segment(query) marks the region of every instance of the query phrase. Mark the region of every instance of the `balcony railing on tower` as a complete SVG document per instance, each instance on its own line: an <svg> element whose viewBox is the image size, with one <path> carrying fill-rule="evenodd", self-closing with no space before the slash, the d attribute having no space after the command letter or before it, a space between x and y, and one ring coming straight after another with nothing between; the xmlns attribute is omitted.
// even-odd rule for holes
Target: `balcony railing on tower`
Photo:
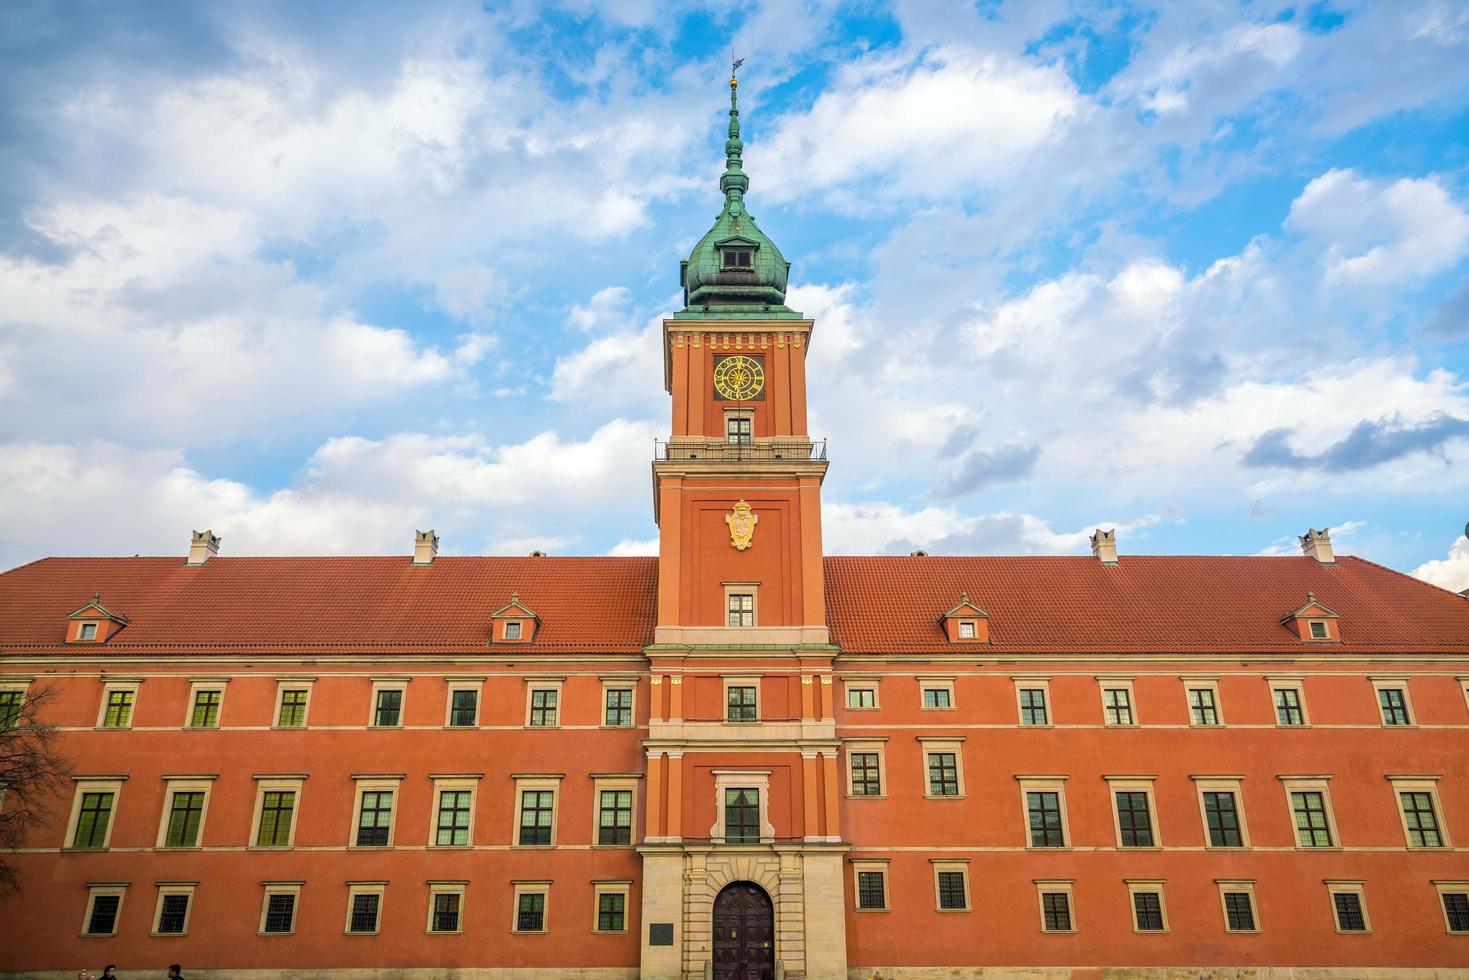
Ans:
<svg viewBox="0 0 1469 980"><path fill-rule="evenodd" d="M725 462L736 461L762 462L784 460L807 461L826 461L827 440L811 440L799 438L764 439L747 443L726 441L715 439L685 438L669 441L655 440L655 461L674 460L708 460Z"/></svg>

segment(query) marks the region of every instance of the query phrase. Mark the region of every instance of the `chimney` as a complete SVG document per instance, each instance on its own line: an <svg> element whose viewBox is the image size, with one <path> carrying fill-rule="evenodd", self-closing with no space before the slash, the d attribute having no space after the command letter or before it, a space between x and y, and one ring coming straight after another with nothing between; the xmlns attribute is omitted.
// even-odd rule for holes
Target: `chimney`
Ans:
<svg viewBox="0 0 1469 980"><path fill-rule="evenodd" d="M437 554L439 539L434 530L430 529L426 531L416 529L413 556L411 564L415 566L430 566Z"/></svg>
<svg viewBox="0 0 1469 980"><path fill-rule="evenodd" d="M1299 537L1302 551L1306 556L1314 558L1322 564L1336 564L1329 534L1329 529L1314 530L1308 528L1307 534Z"/></svg>
<svg viewBox="0 0 1469 980"><path fill-rule="evenodd" d="M194 530L192 534L191 542L186 561L186 567L195 567L204 565L210 558L217 555L222 539L218 536L214 535L211 530L198 531Z"/></svg>
<svg viewBox="0 0 1469 980"><path fill-rule="evenodd" d="M1116 543L1116 528L1109 530L1097 529L1090 539L1093 556L1105 565L1118 565L1118 557Z"/></svg>

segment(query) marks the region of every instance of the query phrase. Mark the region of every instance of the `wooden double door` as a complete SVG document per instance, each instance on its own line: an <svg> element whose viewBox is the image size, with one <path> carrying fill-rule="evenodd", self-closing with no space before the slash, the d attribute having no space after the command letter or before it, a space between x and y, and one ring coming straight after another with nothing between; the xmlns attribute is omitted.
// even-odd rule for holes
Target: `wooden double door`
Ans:
<svg viewBox="0 0 1469 980"><path fill-rule="evenodd" d="M715 899L713 910L713 928L712 959L714 980L774 980L774 918L772 900L762 888L750 882L735 882L724 888Z"/></svg>

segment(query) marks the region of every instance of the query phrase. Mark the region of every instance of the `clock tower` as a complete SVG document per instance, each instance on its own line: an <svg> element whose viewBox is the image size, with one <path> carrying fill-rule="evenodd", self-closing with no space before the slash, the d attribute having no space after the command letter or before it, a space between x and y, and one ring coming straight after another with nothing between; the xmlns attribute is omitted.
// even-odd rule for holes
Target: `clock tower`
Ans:
<svg viewBox="0 0 1469 980"><path fill-rule="evenodd" d="M652 698L647 741L646 827L643 843L643 976L671 978L769 976L846 978L841 818L832 668L837 649L828 643L819 495L827 467L825 448L808 433L805 366L814 324L785 304L789 264L746 209L736 80L732 76L722 210L680 269L686 306L662 324L665 386L672 399L671 430L652 463L659 539L657 621L649 656Z"/></svg>

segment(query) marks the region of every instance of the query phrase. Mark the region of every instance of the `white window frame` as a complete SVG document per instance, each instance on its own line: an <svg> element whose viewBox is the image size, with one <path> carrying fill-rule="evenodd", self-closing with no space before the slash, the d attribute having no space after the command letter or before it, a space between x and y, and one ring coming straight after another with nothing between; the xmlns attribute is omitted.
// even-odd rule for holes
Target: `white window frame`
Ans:
<svg viewBox="0 0 1469 980"><path fill-rule="evenodd" d="M1110 728L1123 728L1140 727L1137 699L1134 688L1134 678L1129 676L1099 675L1095 678L1098 683L1098 694L1102 708L1103 726ZM1126 691L1131 721L1127 723L1112 722L1108 718L1107 694L1108 690L1121 690Z"/></svg>
<svg viewBox="0 0 1469 980"><path fill-rule="evenodd" d="M1378 726L1384 728L1405 729L1418 727L1418 715L1411 698L1409 683L1409 678L1405 675L1396 675L1390 676L1374 675L1369 677L1373 690L1373 704ZM1383 689L1393 689L1401 691L1404 707L1408 716L1408 723L1401 725L1388 725L1384 718L1380 694Z"/></svg>
<svg viewBox="0 0 1469 980"><path fill-rule="evenodd" d="M190 730L216 730L222 727L223 711L227 685L231 679L227 677L200 677L191 679L191 685L183 728ZM193 726L193 718L198 694L204 692L218 692L220 697L215 724L211 726Z"/></svg>
<svg viewBox="0 0 1469 980"><path fill-rule="evenodd" d="M138 697L142 679L138 678L125 679L111 678L103 685L100 708L97 715L96 728L105 731L124 731L133 729L138 705ZM108 726L104 724L108 707L109 695L114 692L129 692L133 695L128 714L128 724L120 726Z"/></svg>
<svg viewBox="0 0 1469 980"><path fill-rule="evenodd" d="M1210 729L1226 727L1224 715L1218 677L1195 677L1185 676L1181 678L1184 687L1185 707L1188 717L1189 727ZM1212 692L1215 717L1215 723L1211 725L1195 722L1191 694L1192 690L1208 690Z"/></svg>
<svg viewBox="0 0 1469 980"><path fill-rule="evenodd" d="M1053 703L1050 692L1050 680L1049 676L1015 675L1011 677L1015 690L1015 701L1017 710L1016 723L1018 727L1028 727L1051 728L1056 726L1053 710ZM1027 724L1024 720L1024 710L1021 698L1021 690L1040 690L1042 694L1046 721L1041 725Z"/></svg>
<svg viewBox="0 0 1469 980"><path fill-rule="evenodd" d="M763 720L762 675L757 673L723 677L722 715L721 722L726 725L745 726L758 723ZM753 688L755 693L755 719L751 721L733 721L728 718L729 700L728 696L731 688Z"/></svg>
<svg viewBox="0 0 1469 980"><path fill-rule="evenodd" d="M292 936L296 934L300 910L300 893L305 881L299 880L291 881L262 881L263 889L257 935L265 938ZM283 932L269 932L265 930L271 895L288 894L293 896L291 928Z"/></svg>
<svg viewBox="0 0 1469 980"><path fill-rule="evenodd" d="M723 598L721 613L720 627L727 629L754 629L760 626L760 609L759 582L721 582ZM747 594L751 596L751 605L752 625L732 627L728 624L729 615L729 598L735 594L743 595Z"/></svg>
<svg viewBox="0 0 1469 980"><path fill-rule="evenodd" d="M457 677L448 679L446 686L443 728L459 730L473 730L479 728L484 700L484 685L486 678L482 676L470 678ZM468 725L452 725L453 713L454 693L468 691L475 693L475 705L473 721Z"/></svg>
<svg viewBox="0 0 1469 980"><path fill-rule="evenodd" d="M934 895L934 911L944 913L966 913L974 911L970 887L969 865L970 861L966 858L948 858L944 859L930 858ZM956 872L962 874L964 904L962 908L943 908L941 904L939 878L941 872L951 873Z"/></svg>
<svg viewBox="0 0 1469 980"><path fill-rule="evenodd" d="M529 730L556 730L562 727L564 703L563 691L565 680L564 676L533 676L525 678L525 706L523 727ZM554 691L556 695L555 722L551 725L531 725L534 694L539 691Z"/></svg>
<svg viewBox="0 0 1469 980"><path fill-rule="evenodd" d="M886 736L875 736L871 737L849 738L841 739L844 752L845 787L847 799L868 800L886 799L888 794L887 768L885 757L885 744L888 740ZM854 753L876 754L878 762L879 793L875 795L858 795L854 793L854 784L852 758ZM924 755L924 782L927 787L927 759Z"/></svg>
<svg viewBox="0 0 1469 980"><path fill-rule="evenodd" d="M593 880L594 900L592 914L592 933L600 935L618 935L630 933L629 922L632 917L630 895L632 879L618 879L616 880ZM621 895L623 899L623 928L619 930L604 930L600 928L600 901L603 895Z"/></svg>
<svg viewBox="0 0 1469 980"><path fill-rule="evenodd" d="M1270 693L1272 717L1276 726L1280 728L1310 728L1311 724L1304 688L1304 676L1279 676L1267 675L1266 679ZM1276 703L1277 691L1288 690L1296 693L1302 719L1300 725L1286 725L1280 722L1279 709Z"/></svg>
<svg viewBox="0 0 1469 980"><path fill-rule="evenodd" d="M1435 888L1438 906L1446 935L1462 937L1469 936L1469 930L1451 930L1448 918L1448 914L1444 899L1445 894L1469 894L1469 880L1449 880L1437 879L1432 881Z"/></svg>
<svg viewBox="0 0 1469 980"><path fill-rule="evenodd" d="M408 705L407 698L407 687L411 678L399 676L373 678L369 706L369 716L365 724L366 728L394 730L404 728ZM398 722L393 725L377 725L378 699L381 692L397 691L401 694Z"/></svg>
<svg viewBox="0 0 1469 980"><path fill-rule="evenodd" d="M217 775L200 774L190 775L162 776L165 783L162 812L155 845L159 850L198 850L203 848L205 831L208 825L208 815L214 782L218 779ZM165 844L175 795L184 792L203 792L197 838L195 844L181 847L170 847Z"/></svg>
<svg viewBox="0 0 1469 980"><path fill-rule="evenodd" d="M710 830L710 837L715 843L726 844L726 791L734 789L756 789L759 810L760 844L773 843L775 830L769 819L769 783L771 770L728 770L718 769L714 771L716 818ZM740 842L748 846L756 842Z"/></svg>
<svg viewBox="0 0 1469 980"><path fill-rule="evenodd" d="M1311 775L1277 775L1283 787L1289 825L1292 831L1295 849L1305 851L1324 851L1341 850L1344 846L1337 827L1329 786L1331 776L1326 774ZM1296 792L1319 792L1322 796L1329 832L1332 838L1331 845L1324 847L1306 846L1301 843L1300 830L1296 823L1291 795Z"/></svg>
<svg viewBox="0 0 1469 980"><path fill-rule="evenodd" d="M639 780L643 777L638 773L609 773L605 774L593 773L590 777L593 782L592 817L592 831L590 839L592 847L599 849L626 849L637 846L638 841L638 822L639 818L638 797ZM630 835L629 844L600 844L600 833L601 795L602 791L626 791L631 793Z"/></svg>
<svg viewBox="0 0 1469 980"><path fill-rule="evenodd" d="M115 826L123 783L128 779L128 775L101 775L97 776L73 776L74 790L73 802L65 836L61 850L91 851L108 850ZM113 800L102 845L97 848L75 848L74 842L80 816L84 794L111 792Z"/></svg>
<svg viewBox="0 0 1469 980"><path fill-rule="evenodd" d="M149 935L155 938L181 938L189 935L189 925L195 906L195 893L199 882L157 882L157 896ZM165 933L159 931L160 922L165 896L185 895L189 898L186 907L182 931Z"/></svg>
<svg viewBox="0 0 1469 980"><path fill-rule="evenodd" d="M1119 850L1131 852L1138 851L1161 850L1163 847L1154 791L1156 776L1134 775L1132 776L1102 776L1108 785L1109 803L1113 818L1116 844ZM1153 843L1149 846L1123 845L1121 836L1120 817L1118 811L1116 796L1117 792L1141 792L1145 794Z"/></svg>
<svg viewBox="0 0 1469 980"><path fill-rule="evenodd" d="M934 711L951 711L957 709L957 703L955 687L956 675L917 675L915 679L919 688L919 710ZM947 692L949 702L948 706L929 706L925 704L924 692L928 690L942 690Z"/></svg>
<svg viewBox="0 0 1469 980"><path fill-rule="evenodd" d="M884 859L863 858L850 860L854 902L853 911L860 913L867 912L888 912L892 910L891 895L891 884L888 872L890 860ZM879 907L862 906L859 879L860 873L879 873L883 881L883 905Z"/></svg>
<svg viewBox="0 0 1469 980"><path fill-rule="evenodd" d="M560 786L565 774L511 774L515 784L513 806L511 846L516 849L545 850L557 847L559 843L559 812L561 799ZM520 844L521 817L523 808L523 794L528 791L551 791L553 795L550 840L548 844Z"/></svg>
<svg viewBox="0 0 1469 980"><path fill-rule="evenodd" d="M465 909L468 880L428 880L428 896L425 935L438 936L461 935L464 931ZM452 894L458 897L457 929L452 930L435 930L434 923L436 897L442 894Z"/></svg>
<svg viewBox="0 0 1469 980"><path fill-rule="evenodd" d="M1036 879L1032 881L1035 885L1040 931L1044 934L1069 935L1078 932L1077 910L1073 890L1074 879ZM1064 930L1046 928L1044 901L1043 895L1047 893L1065 893L1067 897L1067 907L1071 928Z"/></svg>
<svg viewBox="0 0 1469 980"><path fill-rule="evenodd" d="M1334 928L1337 934L1345 936L1361 936L1370 935L1373 931L1372 924L1364 890L1365 880L1345 880L1323 879L1328 893L1328 900ZM1356 894L1363 919L1364 928L1360 930L1342 930L1340 919L1335 903L1336 894Z"/></svg>
<svg viewBox="0 0 1469 980"><path fill-rule="evenodd" d="M106 938L116 936L118 927L126 900L126 895L131 882L87 882L88 898L84 908L84 915L79 934L81 938ZM99 896L118 896L118 905L112 924L112 931L105 933L95 933L87 931L92 918L95 902Z"/></svg>
<svg viewBox="0 0 1469 980"><path fill-rule="evenodd" d="M638 727L638 698L637 694L638 684L636 676L601 676L602 692L600 710L599 727L613 729L629 729ZM630 691L629 720L628 725L608 725L607 720L607 702L609 693L615 691Z"/></svg>
<svg viewBox="0 0 1469 980"><path fill-rule="evenodd" d="M354 937L379 935L382 931L383 920L385 913L385 893L388 881L346 881L348 891L343 930L343 935ZM360 894L376 894L378 898L374 929L370 931L352 931L351 926L355 897ZM395 817L397 808L395 798Z"/></svg>
<svg viewBox="0 0 1469 980"><path fill-rule="evenodd" d="M514 934L525 935L539 935L549 932L549 914L551 910L549 896L552 882L548 880L512 880L513 890L510 931ZM538 894L543 895L541 930L519 930L519 907L521 895Z"/></svg>
<svg viewBox="0 0 1469 980"><path fill-rule="evenodd" d="M1469 710L1469 675L1461 675L1456 678L1465 701L1466 710Z"/></svg>
<svg viewBox="0 0 1469 980"><path fill-rule="evenodd" d="M1133 932L1138 935L1166 935L1172 932L1167 907L1165 890L1166 879L1124 879L1128 894L1129 911ZM1134 895L1141 893L1154 893L1158 895L1162 928L1156 930L1150 929L1146 930L1138 928L1137 911Z"/></svg>
<svg viewBox="0 0 1469 980"><path fill-rule="evenodd" d="M401 774L352 775L355 784L348 844L349 850L377 851L391 849L396 845L396 823L402 804L402 784L405 776ZM389 823L388 840L385 845L358 845L363 796L367 792L377 792L393 791L393 803Z"/></svg>
<svg viewBox="0 0 1469 980"><path fill-rule="evenodd" d="M864 678L862 679L843 679L843 704L846 711L875 711L881 708L880 687L879 678ZM864 691L871 692L873 704L869 706L854 706L850 703L853 692Z"/></svg>
<svg viewBox="0 0 1469 980"><path fill-rule="evenodd" d="M272 729L286 731L307 730L309 724L312 695L316 678L278 677ZM298 725L281 725L281 718L285 691L306 691L306 699L302 714L302 723Z"/></svg>
<svg viewBox="0 0 1469 980"><path fill-rule="evenodd" d="M287 850L294 847L297 823L302 804L304 783L307 774L283 775L270 775L258 774L253 777L256 783L255 800L250 832L247 843L247 850ZM266 793L289 791L295 793L287 845L261 845L257 842L263 817L263 806Z"/></svg>
<svg viewBox="0 0 1469 980"><path fill-rule="evenodd" d="M1221 914L1223 921L1224 931L1229 934L1244 935L1258 934L1262 932L1262 925L1260 911L1255 890L1255 879L1214 879L1219 896ZM1247 930L1231 928L1225 898L1228 893L1246 893L1249 897L1254 928Z"/></svg>
<svg viewBox="0 0 1469 980"><path fill-rule="evenodd" d="M483 776L481 772L460 774L430 774L429 778L432 784L427 847L432 850L465 850L474 848L478 789ZM468 838L466 844L437 844L437 836L441 794L446 791L459 792L466 791L470 792Z"/></svg>
<svg viewBox="0 0 1469 980"><path fill-rule="evenodd" d="M961 800L967 797L963 751L964 736L916 736L917 740L920 744L922 763L922 776L925 799L944 801ZM929 756L936 753L952 753L955 757L957 788L957 795L933 795L929 772Z"/></svg>
<svg viewBox="0 0 1469 980"><path fill-rule="evenodd" d="M1199 808L1203 841L1205 850L1227 852L1248 850L1252 847L1248 828L1242 782L1244 777L1240 775L1191 775ZM1228 792L1234 795L1241 840L1240 847L1213 845L1210 841L1207 812L1204 796L1205 792ZM1291 827L1295 823L1292 814Z"/></svg>
<svg viewBox="0 0 1469 980"><path fill-rule="evenodd" d="M100 626L100 620L86 620L78 623L77 636L77 642L96 642ZM91 634L87 635L90 629Z"/></svg>
<svg viewBox="0 0 1469 980"><path fill-rule="evenodd" d="M1404 836L1405 847L1413 851L1434 851L1451 850L1452 846L1438 789L1439 775L1387 775L1387 779L1391 784L1395 806L1400 819L1400 823ZM1400 794L1404 792L1421 792L1429 795L1441 842L1439 847L1416 846L1412 845Z"/></svg>
<svg viewBox="0 0 1469 980"><path fill-rule="evenodd" d="M502 636L505 641L520 641L524 639L524 621L520 619L508 619L503 623Z"/></svg>
<svg viewBox="0 0 1469 980"><path fill-rule="evenodd" d="M1015 775L1020 790L1019 797L1026 851L1051 852L1070 850L1074 844L1069 825L1069 809L1066 798L1065 783L1069 777L1062 775ZM1063 839L1062 846L1036 846L1031 842L1028 797L1029 792L1054 792L1058 794L1058 803L1060 810ZM1115 823L1115 800L1108 800L1114 812Z"/></svg>

